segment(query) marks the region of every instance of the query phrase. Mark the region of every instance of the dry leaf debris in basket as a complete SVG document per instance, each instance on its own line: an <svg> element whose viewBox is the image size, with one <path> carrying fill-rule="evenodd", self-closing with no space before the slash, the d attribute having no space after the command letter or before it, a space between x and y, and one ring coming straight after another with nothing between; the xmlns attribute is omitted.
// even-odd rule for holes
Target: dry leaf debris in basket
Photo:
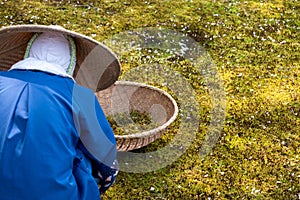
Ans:
<svg viewBox="0 0 300 200"><path fill-rule="evenodd" d="M142 112L135 110L134 110L129 113L116 113L118 114L108 116L107 118L116 136L117 135L127 135L149 130L156 128L159 125L153 121L150 114L146 112Z"/></svg>

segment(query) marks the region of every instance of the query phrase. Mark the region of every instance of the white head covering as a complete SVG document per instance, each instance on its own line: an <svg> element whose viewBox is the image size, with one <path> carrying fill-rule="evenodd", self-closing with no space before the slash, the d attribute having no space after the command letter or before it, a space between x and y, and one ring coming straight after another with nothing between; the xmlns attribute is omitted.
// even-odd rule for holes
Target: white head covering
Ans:
<svg viewBox="0 0 300 200"><path fill-rule="evenodd" d="M17 69L38 70L47 72L66 77L72 78L73 71L75 67L75 63L76 62L72 63L74 66L71 67L72 71L68 73L68 70L70 66L71 58L71 51L70 44L63 34L54 32L46 32L41 34L34 40L29 52L28 58L25 59L18 62L11 67L11 69Z"/></svg>

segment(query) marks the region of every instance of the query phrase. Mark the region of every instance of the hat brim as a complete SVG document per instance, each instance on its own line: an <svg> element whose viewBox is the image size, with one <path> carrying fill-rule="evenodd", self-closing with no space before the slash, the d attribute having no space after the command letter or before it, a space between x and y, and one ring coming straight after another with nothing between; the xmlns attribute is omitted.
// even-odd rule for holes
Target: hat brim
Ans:
<svg viewBox="0 0 300 200"><path fill-rule="evenodd" d="M74 39L76 46L76 65L73 76L77 83L83 86L91 89L96 92L107 88L113 84L118 79L120 72L120 63L116 55L105 45L89 37L72 31L67 30L59 26L35 25L17 25L13 26L2 27L0 30L0 71L10 69L13 64L23 59L28 42L36 32L58 32L71 37Z"/></svg>

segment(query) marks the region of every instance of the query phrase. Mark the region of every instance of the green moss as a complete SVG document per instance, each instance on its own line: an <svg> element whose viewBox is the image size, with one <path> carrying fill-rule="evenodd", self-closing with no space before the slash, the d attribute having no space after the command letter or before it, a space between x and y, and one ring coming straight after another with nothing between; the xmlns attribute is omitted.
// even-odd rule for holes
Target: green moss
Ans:
<svg viewBox="0 0 300 200"><path fill-rule="evenodd" d="M118 113L112 116L107 116L108 121L110 124L116 136L117 135L125 135L137 133L140 133L144 131L148 131L158 127L160 125L153 121L150 114L146 112L142 112L135 110L133 110L129 113Z"/></svg>
<svg viewBox="0 0 300 200"><path fill-rule="evenodd" d="M45 1L29 0L16 2L11 0L0 0L0 26L15 24L58 24L102 41L124 31L145 27L161 27L179 31L193 38L209 52L224 82L227 102L227 112L223 131L213 151L204 158L199 158L199 151L205 137L211 117L211 101L208 88L195 66L170 52L141 50L129 52L120 56L123 68L122 78L126 78L126 74L135 67L150 64L157 64L169 66L183 76L190 84L195 92L199 106L199 117L201 121L194 142L177 161L162 169L151 173L140 174L121 172L114 186L104 195L103 199L263 199L298 199L300 194L300 164L299 160L300 128L300 82L299 78L300 70L300 24L299 1L295 0L286 1L282 0L268 1L264 0L234 1L193 0L165 1L158 0L144 1L109 0L105 1ZM177 133L180 122L179 118L160 139L146 147L135 152L150 152L166 145ZM164 89L169 90L158 77L152 84Z"/></svg>

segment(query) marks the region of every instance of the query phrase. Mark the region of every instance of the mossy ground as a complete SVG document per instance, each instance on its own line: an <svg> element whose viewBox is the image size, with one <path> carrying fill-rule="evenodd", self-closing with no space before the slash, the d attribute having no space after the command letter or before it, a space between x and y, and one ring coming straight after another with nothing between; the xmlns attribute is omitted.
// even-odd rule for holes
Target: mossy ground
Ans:
<svg viewBox="0 0 300 200"><path fill-rule="evenodd" d="M227 109L224 128L214 149L209 155L201 159L199 157L199 150L209 122L209 100L205 87L197 81L197 74L185 73L188 69L185 64L175 66L189 81L198 96L198 101L206 105L199 114L202 121L197 133L197 138L186 152L174 163L158 171L142 174L121 172L114 186L104 195L102 199L300 199L300 99L300 2L296 0L276 0L272 1L260 0L239 1L235 0L186 0L170 1L164 0L134 1L117 0L95 1L49 1L26 0L20 1L0 0L0 26L20 24L57 24L89 36L101 41L121 32L146 27L162 27L186 33L193 38L209 52L223 80L226 93ZM122 58L123 72L148 61L133 51L132 59ZM152 151L168 141L168 134L161 139L140 151ZM160 59L159 63L168 64L169 60ZM176 127L167 133L176 134Z"/></svg>

